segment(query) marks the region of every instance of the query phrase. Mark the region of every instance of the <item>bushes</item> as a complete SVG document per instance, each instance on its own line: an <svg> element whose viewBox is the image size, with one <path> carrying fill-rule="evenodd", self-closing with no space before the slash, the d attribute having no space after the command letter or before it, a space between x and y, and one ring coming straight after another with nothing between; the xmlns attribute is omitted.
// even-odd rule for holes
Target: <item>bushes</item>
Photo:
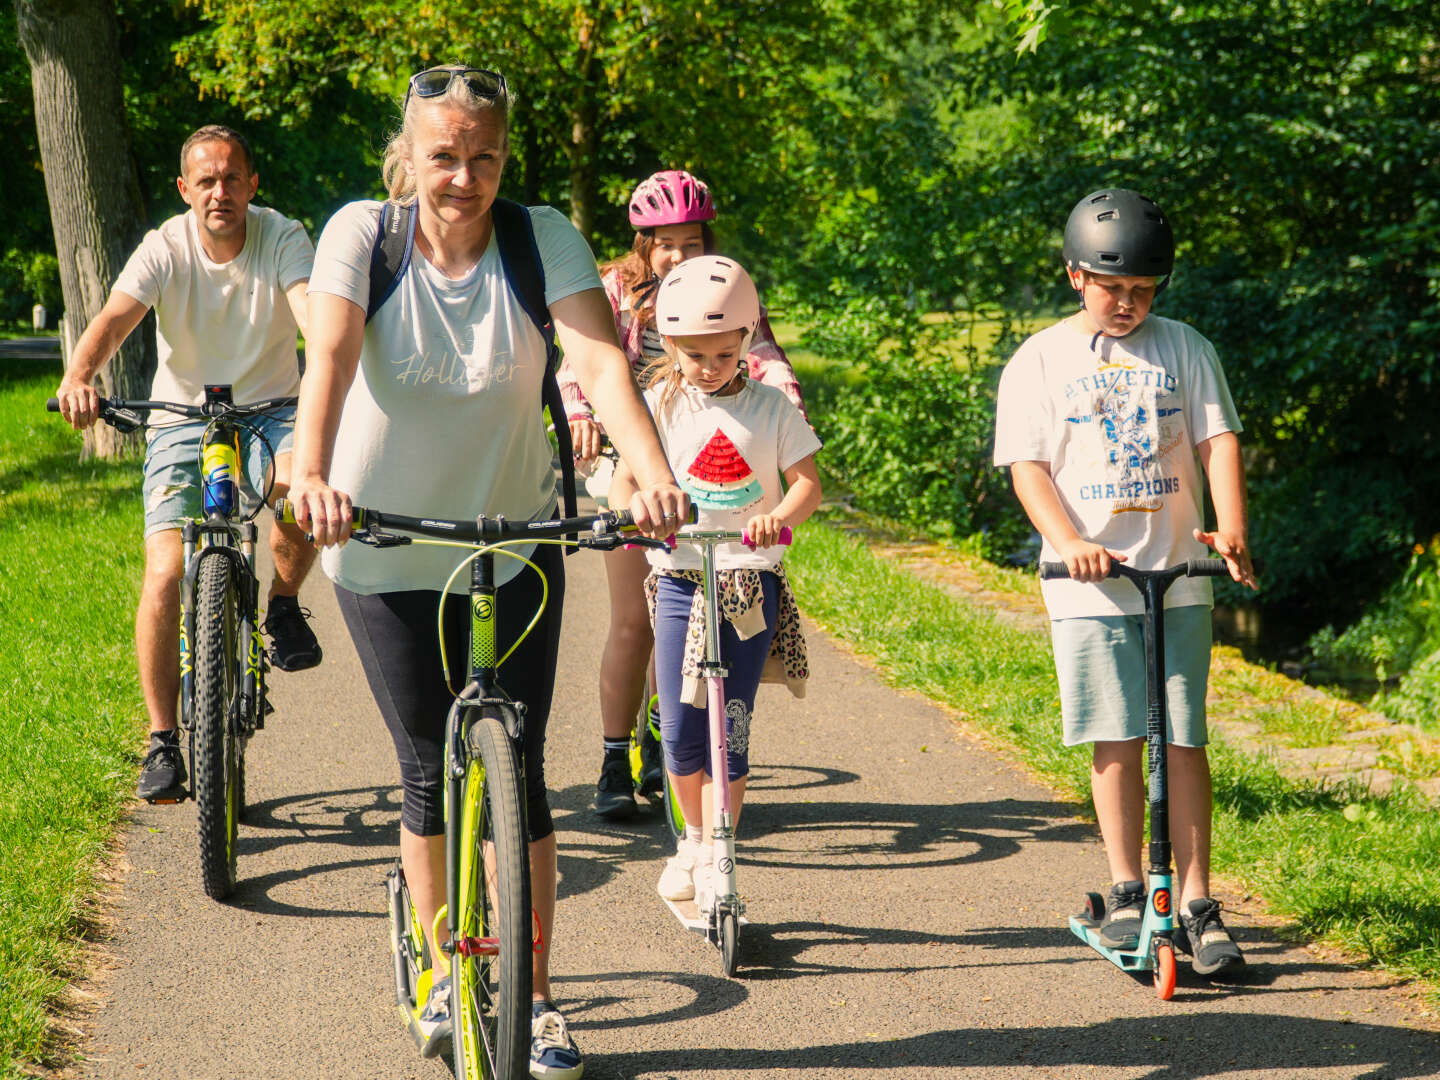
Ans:
<svg viewBox="0 0 1440 1080"><path fill-rule="evenodd" d="M46 307L51 326L63 308L58 261L53 254L9 249L0 259L0 323L30 323L32 306L37 302Z"/></svg>

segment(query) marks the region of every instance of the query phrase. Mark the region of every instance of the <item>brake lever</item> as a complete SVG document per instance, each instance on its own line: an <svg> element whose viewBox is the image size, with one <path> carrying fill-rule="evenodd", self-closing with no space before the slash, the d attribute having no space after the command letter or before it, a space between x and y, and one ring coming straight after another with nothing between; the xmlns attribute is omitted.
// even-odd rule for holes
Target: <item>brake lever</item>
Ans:
<svg viewBox="0 0 1440 1080"><path fill-rule="evenodd" d="M375 548L387 548L412 544L412 537L385 532L373 527L369 529L352 532L350 539Z"/></svg>

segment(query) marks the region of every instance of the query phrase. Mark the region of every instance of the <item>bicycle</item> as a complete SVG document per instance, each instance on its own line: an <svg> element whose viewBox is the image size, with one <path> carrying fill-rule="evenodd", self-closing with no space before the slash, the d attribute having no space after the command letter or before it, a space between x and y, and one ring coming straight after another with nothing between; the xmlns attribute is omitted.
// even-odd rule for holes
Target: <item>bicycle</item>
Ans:
<svg viewBox="0 0 1440 1080"><path fill-rule="evenodd" d="M262 637L259 610L260 584L255 572L256 516L269 498L273 475L254 510L243 516L238 481L241 476L239 434L244 431L259 439L272 464L275 456L263 434L245 418L296 404L297 397L280 397L237 407L232 401L230 385L206 385L204 405L149 400L99 399L99 418L124 433L146 426L149 413L158 410L209 423L201 439L202 517L184 522L181 531L184 572L181 589L179 726L186 734L191 777L182 798L153 800L170 803L193 797L197 805L202 886L207 895L221 901L236 888L238 824L244 813L245 749L271 709L264 678L269 665ZM58 399L48 399L47 411L59 412Z"/></svg>
<svg viewBox="0 0 1440 1080"><path fill-rule="evenodd" d="M676 543L694 543L701 550L705 641L704 657L699 667L707 686L707 702L709 761L715 807L713 833L714 903L709 913L699 911L697 899L664 902L685 928L702 933L721 953L723 973L730 978L738 968L740 931L746 906L738 894L734 829L729 782L724 681L728 673L720 653L720 623L715 546L736 543L754 546L747 532L684 529L675 536ZM684 834L685 820L666 770L664 791L667 821L677 839ZM778 544L789 545L792 540L792 530L781 528Z"/></svg>
<svg viewBox="0 0 1440 1080"><path fill-rule="evenodd" d="M353 506L351 539L383 549L415 543L473 549L442 588L442 605L451 583L470 565L470 635L466 681L447 714L445 742L446 902L436 915L432 935L450 959L454 1073L461 1080L520 1080L528 1076L533 952L539 948L539 923L532 913L525 802L524 747L525 707L503 691L496 672L520 642L497 657L498 606L494 572L496 554L518 559L540 573L532 562L504 549L538 542L610 551L626 542L665 547L664 542L623 534L634 527L628 512L511 523L502 517L455 520L417 518ZM433 980L433 961L412 903L402 867L397 863L386 878L396 1000L421 1051L427 1045L418 1023ZM275 507L278 520L294 523L293 508L283 499Z"/></svg>
<svg viewBox="0 0 1440 1080"><path fill-rule="evenodd" d="M1069 918L1071 932L1122 970L1134 974L1151 971L1158 999L1169 1000L1174 996L1177 972L1173 942L1174 920L1172 897L1173 880L1168 812L1167 701L1165 691L1164 594L1179 577L1230 576L1224 559L1196 559L1167 569L1143 571L1112 560L1108 577L1123 577L1134 583L1144 599L1144 637L1146 648L1147 740L1150 833L1147 901L1136 946L1132 949L1112 948L1102 943L1098 934L1106 913L1106 898L1095 892L1086 893L1083 911ZM1046 562L1040 564L1041 579L1069 578L1066 563Z"/></svg>

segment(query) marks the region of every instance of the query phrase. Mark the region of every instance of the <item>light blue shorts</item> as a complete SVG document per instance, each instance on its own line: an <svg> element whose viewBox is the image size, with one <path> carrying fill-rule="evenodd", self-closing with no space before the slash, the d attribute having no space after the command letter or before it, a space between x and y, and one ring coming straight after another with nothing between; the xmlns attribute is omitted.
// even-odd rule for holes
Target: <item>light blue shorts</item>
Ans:
<svg viewBox="0 0 1440 1080"><path fill-rule="evenodd" d="M148 429L143 486L146 537L161 531L180 528L186 522L202 515L202 498L200 456L202 438L207 426L206 422L188 422ZM246 514L254 509L265 489L267 476L273 465L271 455L289 454L291 447L295 408L291 406L247 418L245 423L261 432L269 445L268 453L261 440L242 427L241 438L243 477L240 486Z"/></svg>
<svg viewBox="0 0 1440 1080"><path fill-rule="evenodd" d="M1145 739L1147 718L1146 675L1143 615L1116 615L1052 620L1052 639L1061 698L1064 741L1066 746L1105 741ZM1208 744L1205 704L1211 648L1211 609L1205 605L1189 605L1166 610L1165 651L1167 718L1167 741L1183 747L1202 747Z"/></svg>

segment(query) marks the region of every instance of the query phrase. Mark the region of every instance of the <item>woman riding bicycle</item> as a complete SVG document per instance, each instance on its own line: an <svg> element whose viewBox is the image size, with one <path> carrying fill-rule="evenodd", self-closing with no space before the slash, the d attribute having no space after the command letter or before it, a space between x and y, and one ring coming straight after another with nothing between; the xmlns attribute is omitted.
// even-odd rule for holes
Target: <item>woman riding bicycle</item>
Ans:
<svg viewBox="0 0 1440 1080"><path fill-rule="evenodd" d="M502 75L451 64L413 75L402 108L403 123L386 148L383 173L392 202L413 204L416 223L412 260L391 296L366 320L372 252L375 248L382 204L363 200L344 206L324 228L311 281L308 362L297 418L291 497L298 522L326 549L322 559L398 754L403 785L401 859L420 922L429 932L445 892L442 743L452 692L444 683L434 621L439 594L455 560L434 549L413 548L381 553L348 544L351 499L401 512L458 519L481 514L527 520L554 512L555 482L540 404L546 345L508 283L494 238L493 208L507 156L508 90ZM614 335L613 323L588 245L563 215L544 206L529 214L544 271L546 301L567 360L645 487L629 505L643 531L671 533L686 508ZM533 902L541 930L534 959L532 1075L563 1079L581 1075L581 1058L550 998L548 970L556 887L556 845L543 774L543 751L563 606L564 572L555 548L542 546L527 554L548 577L550 596L541 620L503 670L509 688L526 707L525 754ZM540 583L508 559L495 573L503 593L501 651L518 636L540 603ZM437 972L422 1022L433 1042L445 1039L450 1030L446 955L431 941ZM464 636L446 646L463 652Z"/></svg>
<svg viewBox="0 0 1440 1080"><path fill-rule="evenodd" d="M602 267L602 280L623 348L638 382L648 366L665 356L664 347L655 326L654 303L659 284L671 270L689 258L714 252L715 242L711 224L717 214L709 187L686 171L670 170L653 174L636 187L629 204L629 222L637 229L631 251ZM600 699L604 755L595 801L596 814L608 819L628 818L635 810L628 754L629 736L639 711L653 641L642 587L649 568L643 550L635 548L606 553L605 560L610 606L610 625L600 670ZM799 382L783 350L776 343L763 309L744 363L751 379L778 388L805 414ZM601 429L568 361L560 366L559 379L577 460L585 463L599 454ZM657 746L641 783L642 790L660 790L660 764Z"/></svg>

